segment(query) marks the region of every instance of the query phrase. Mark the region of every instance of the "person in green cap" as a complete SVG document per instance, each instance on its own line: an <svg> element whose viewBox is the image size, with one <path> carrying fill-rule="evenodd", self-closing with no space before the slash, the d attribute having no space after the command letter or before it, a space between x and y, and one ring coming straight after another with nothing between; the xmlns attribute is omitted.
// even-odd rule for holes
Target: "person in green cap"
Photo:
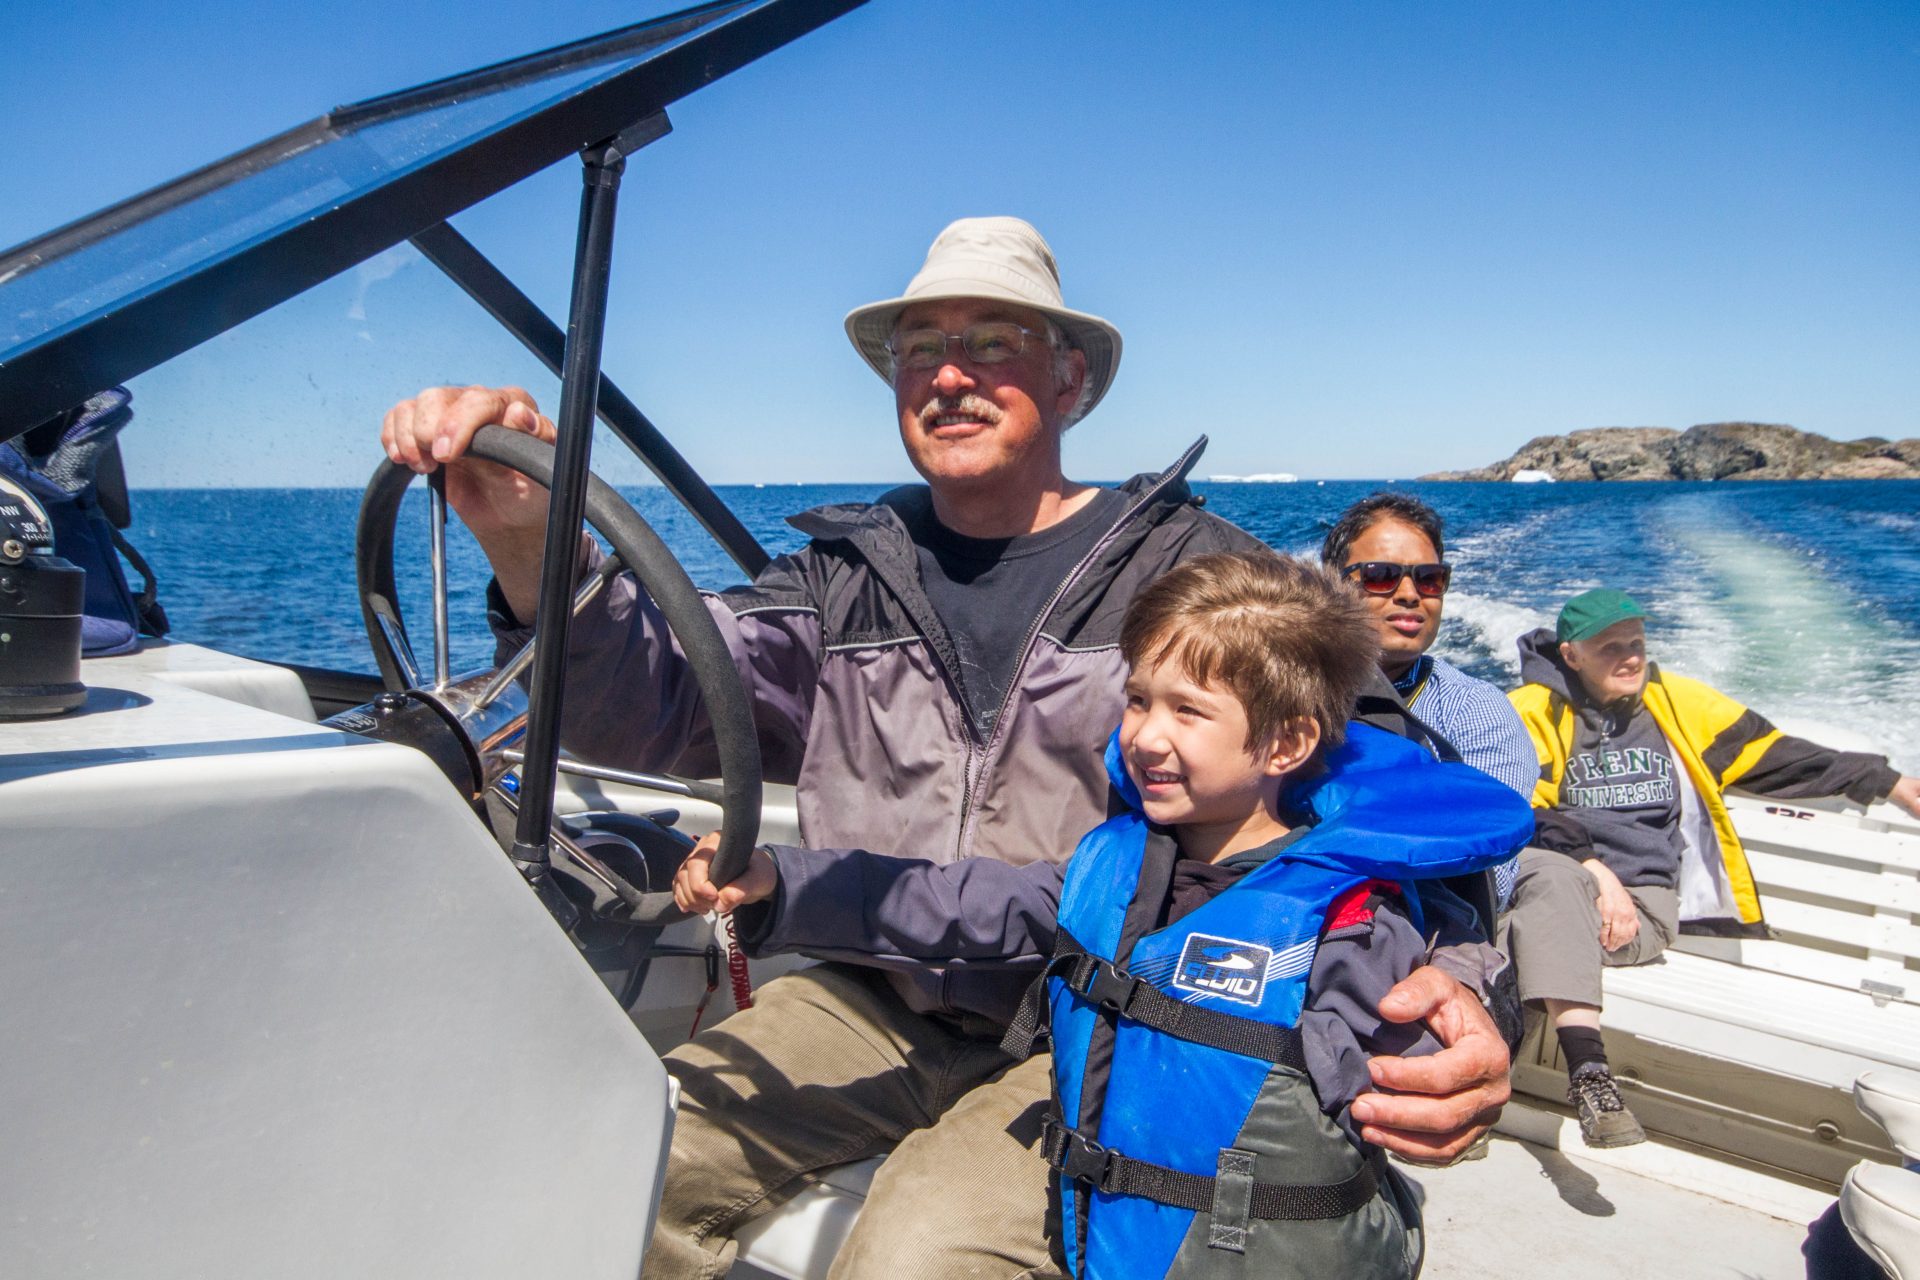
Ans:
<svg viewBox="0 0 1920 1280"><path fill-rule="evenodd" d="M1601 967L1648 963L1681 931L1739 936L1766 935L1755 884L1722 794L1730 786L1780 797L1846 796L1864 804L1887 798L1920 817L1920 779L1900 776L1880 755L1835 751L1782 733L1761 716L1706 685L1659 669L1647 658L1644 609L1622 590L1586 591L1565 602L1554 629L1539 629L1519 640L1523 685L1509 695L1533 741L1541 772L1532 797L1537 825L1534 846L1523 852L1502 942L1515 966L1521 999L1550 1017L1570 1073L1569 1097L1589 1146L1625 1146L1645 1139L1610 1073L1600 1033Z"/></svg>

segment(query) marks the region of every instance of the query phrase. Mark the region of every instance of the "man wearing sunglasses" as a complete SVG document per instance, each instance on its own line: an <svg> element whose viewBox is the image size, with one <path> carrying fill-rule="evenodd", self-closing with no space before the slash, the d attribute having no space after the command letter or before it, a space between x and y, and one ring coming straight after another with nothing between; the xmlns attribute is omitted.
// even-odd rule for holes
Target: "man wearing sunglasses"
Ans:
<svg viewBox="0 0 1920 1280"><path fill-rule="evenodd" d="M1530 797L1537 774L1532 747L1521 721L1502 692L1428 652L1437 636L1452 569L1445 561L1442 518L1425 503L1409 495L1387 492L1361 499L1344 511L1324 539L1321 558L1361 591L1374 616L1381 642L1380 667L1404 702L1422 722L1458 751L1464 761ZM1511 864L1496 871L1496 886L1503 906L1511 893L1514 869Z"/></svg>
<svg viewBox="0 0 1920 1280"><path fill-rule="evenodd" d="M903 296L857 308L845 321L854 348L890 389L900 441L924 484L793 518L811 540L742 587L709 596L709 608L748 680L769 781L792 782L806 842L939 858L1060 859L1106 814L1107 785L1100 749L1122 711L1118 624L1133 593L1189 556L1259 547L1249 535L1199 509L1185 483L1197 444L1166 471L1107 489L1070 482L1062 470L1062 436L1104 396L1120 358L1120 335L1106 320L1064 307L1052 250L1031 226L1014 218L969 218L943 230ZM683 1089L648 1276L724 1275L740 1229L810 1184L820 1169L889 1151L835 1277L1037 1276L1051 1271L1042 1230L1049 1172L1037 1145L1051 1077L1044 1054L1017 1065L997 1047L1018 987L977 971L891 971L832 961L770 981L753 1005L666 1056ZM1449 973L1483 982L1490 944L1463 941L1397 987L1381 1010L1393 1022L1426 1019L1449 1048L1424 1059L1379 1058L1361 1067L1380 1088L1354 1104L1366 1138L1417 1159L1446 1161L1474 1140L1506 1097L1507 1052L1477 996ZM681 656L650 603L624 578L578 615L571 644L566 744L579 755L633 768L700 770L706 723ZM536 597L547 496L522 478L480 463L450 466L446 491L496 570L489 601L505 654L524 640ZM388 412L382 439L394 460L426 472L459 459L477 426L494 422L552 439L553 427L523 391L473 387L430 390Z"/></svg>

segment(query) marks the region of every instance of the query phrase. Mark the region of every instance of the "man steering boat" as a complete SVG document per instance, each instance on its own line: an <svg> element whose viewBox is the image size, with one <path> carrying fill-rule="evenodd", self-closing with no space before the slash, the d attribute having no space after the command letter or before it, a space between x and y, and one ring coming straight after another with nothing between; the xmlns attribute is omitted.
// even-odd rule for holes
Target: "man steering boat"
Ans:
<svg viewBox="0 0 1920 1280"><path fill-rule="evenodd" d="M970 218L945 228L902 296L855 309L845 323L857 351L893 389L900 440L925 483L792 519L812 540L742 586L707 598L751 696L769 780L792 781L807 842L1021 862L1069 855L1079 834L1105 817L1108 786L1099 749L1119 717L1124 666L1117 647L1120 618L1137 589L1192 555L1259 546L1248 534L1199 510L1184 481L1198 445L1166 471L1107 489L1070 482L1061 467L1062 435L1106 395L1122 352L1119 332L1104 319L1065 307L1052 252L1034 228L1015 218ZM1049 1071L1044 1054L1017 1066L997 1047L1008 1011L959 970L906 973L832 962L775 979L746 1010L666 1056L684 1089L648 1275L717 1276L731 1265L736 1231L802 1189L817 1170L891 1150L833 1275L1052 1274L1041 1214L1049 1170L1037 1147ZM1381 1002L1388 1022L1427 1021L1447 1048L1418 1064L1383 1056L1370 1064L1377 1091L1353 1104L1366 1138L1416 1160L1450 1160L1482 1133L1507 1095L1507 1052L1477 994L1495 960L1483 940L1464 933ZM423 473L447 464L447 495L495 568L489 612L505 653L524 642L536 599L547 495L530 480L461 456L477 428L494 422L551 440L555 430L524 390L472 387L430 389L388 412L381 435L390 457ZM624 577L574 620L568 680L594 697L569 696L564 741L580 755L629 766L699 771L710 742L702 710L682 658L652 604ZM600 554L583 534L582 569Z"/></svg>

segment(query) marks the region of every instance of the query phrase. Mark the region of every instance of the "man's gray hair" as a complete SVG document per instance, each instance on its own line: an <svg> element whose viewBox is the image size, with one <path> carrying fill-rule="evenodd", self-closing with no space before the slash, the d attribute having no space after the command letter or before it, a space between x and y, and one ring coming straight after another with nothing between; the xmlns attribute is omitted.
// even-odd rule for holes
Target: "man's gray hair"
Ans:
<svg viewBox="0 0 1920 1280"><path fill-rule="evenodd" d="M1062 327L1050 317L1043 317L1047 341L1053 357L1053 372L1057 387L1065 384L1072 378L1071 354L1078 349L1071 343ZM1092 379L1083 377L1078 398L1064 418L1063 434L1078 420L1086 408L1092 388Z"/></svg>

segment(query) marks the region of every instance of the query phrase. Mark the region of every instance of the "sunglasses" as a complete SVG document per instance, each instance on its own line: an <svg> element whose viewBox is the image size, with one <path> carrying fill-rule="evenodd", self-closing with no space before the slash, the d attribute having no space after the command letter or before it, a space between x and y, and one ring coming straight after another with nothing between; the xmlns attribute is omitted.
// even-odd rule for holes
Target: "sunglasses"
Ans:
<svg viewBox="0 0 1920 1280"><path fill-rule="evenodd" d="M1432 598L1443 596L1450 583L1451 565L1443 562L1408 564L1385 561L1363 561L1346 565L1341 575L1356 582L1366 594L1385 596L1394 593L1403 579L1411 577L1418 596Z"/></svg>

